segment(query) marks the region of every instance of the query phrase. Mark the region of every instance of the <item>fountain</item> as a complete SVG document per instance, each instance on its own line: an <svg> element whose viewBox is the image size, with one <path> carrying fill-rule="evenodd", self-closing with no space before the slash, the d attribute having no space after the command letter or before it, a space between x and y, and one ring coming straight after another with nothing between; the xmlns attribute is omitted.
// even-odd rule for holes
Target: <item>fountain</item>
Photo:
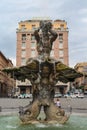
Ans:
<svg viewBox="0 0 87 130"><path fill-rule="evenodd" d="M56 60L51 58L50 55L53 43L56 39L57 37L57 33L53 30L52 29L52 24L51 22L41 21L40 24L40 28L36 30L35 31L34 33L37 44L38 57L28 59L28 60L25 66L22 66L18 68L6 69L4 69L4 71L13 75L13 71L14 73L14 78L20 80L24 79L28 79L31 81L33 93L33 99L32 103L28 106L29 107L21 112L20 113L19 117L23 124L36 124L40 123L49 124L64 124L69 118L62 109L57 107L54 102L54 96L55 92L54 91L54 87L58 81L62 81L62 82L66 83L70 81L74 81L75 78L82 76L81 74L76 72L74 69L70 68L59 61ZM42 106L45 116L46 117L42 120L39 120L38 117L41 111Z"/></svg>

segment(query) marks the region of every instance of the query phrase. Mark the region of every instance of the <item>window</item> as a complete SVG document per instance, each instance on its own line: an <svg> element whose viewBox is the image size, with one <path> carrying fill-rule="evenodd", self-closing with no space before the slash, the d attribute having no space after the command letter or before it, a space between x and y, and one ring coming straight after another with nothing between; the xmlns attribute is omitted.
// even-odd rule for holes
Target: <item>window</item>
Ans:
<svg viewBox="0 0 87 130"><path fill-rule="evenodd" d="M36 29L36 25L32 25L32 30L35 30Z"/></svg>
<svg viewBox="0 0 87 130"><path fill-rule="evenodd" d="M60 26L62 31L64 28L64 24L61 24Z"/></svg>
<svg viewBox="0 0 87 130"><path fill-rule="evenodd" d="M25 25L21 25L21 27L22 31L26 30L26 29Z"/></svg>
<svg viewBox="0 0 87 130"><path fill-rule="evenodd" d="M54 50L51 50L50 57L54 57Z"/></svg>
<svg viewBox="0 0 87 130"><path fill-rule="evenodd" d="M36 47L36 42L31 42L31 49L35 49Z"/></svg>
<svg viewBox="0 0 87 130"><path fill-rule="evenodd" d="M59 60L60 61L63 63L64 63L64 58L62 57L60 57Z"/></svg>
<svg viewBox="0 0 87 130"><path fill-rule="evenodd" d="M21 25L22 28L25 28L25 25Z"/></svg>
<svg viewBox="0 0 87 130"><path fill-rule="evenodd" d="M63 41L60 41L59 44L59 48L62 49L63 47Z"/></svg>
<svg viewBox="0 0 87 130"><path fill-rule="evenodd" d="M64 27L64 24L61 24L60 27Z"/></svg>
<svg viewBox="0 0 87 130"><path fill-rule="evenodd" d="M26 43L24 42L22 42L22 48L25 48L26 47Z"/></svg>
<svg viewBox="0 0 87 130"><path fill-rule="evenodd" d="M63 57L64 55L64 51L63 50L59 50L59 57Z"/></svg>
<svg viewBox="0 0 87 130"><path fill-rule="evenodd" d="M35 40L35 36L33 35L31 35L31 40Z"/></svg>
<svg viewBox="0 0 87 130"><path fill-rule="evenodd" d="M31 41L30 40L31 36L28 32L27 36L27 40Z"/></svg>
<svg viewBox="0 0 87 130"><path fill-rule="evenodd" d="M22 34L22 40L26 40L26 34Z"/></svg>
<svg viewBox="0 0 87 130"><path fill-rule="evenodd" d="M63 39L63 34L61 32L59 35L59 39Z"/></svg>
<svg viewBox="0 0 87 130"><path fill-rule="evenodd" d="M36 55L35 50L31 50L31 57L35 57Z"/></svg>
<svg viewBox="0 0 87 130"><path fill-rule="evenodd" d="M21 60L21 65L25 65L26 64L26 60L27 59L23 58Z"/></svg>
<svg viewBox="0 0 87 130"><path fill-rule="evenodd" d="M26 55L26 51L24 50L22 50L21 55L23 57L27 56Z"/></svg>

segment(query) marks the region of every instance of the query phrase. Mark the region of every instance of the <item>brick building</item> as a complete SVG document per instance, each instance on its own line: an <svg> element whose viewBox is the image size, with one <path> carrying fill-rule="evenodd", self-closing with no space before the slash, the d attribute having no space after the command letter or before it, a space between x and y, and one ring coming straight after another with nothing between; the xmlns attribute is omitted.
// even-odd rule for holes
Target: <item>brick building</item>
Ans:
<svg viewBox="0 0 87 130"><path fill-rule="evenodd" d="M75 84L79 85L78 86L78 87L83 86L84 88L83 87L84 91L87 91L87 62L80 62L82 63L77 63L74 68L79 72L83 73L83 77L78 78L75 80Z"/></svg>
<svg viewBox="0 0 87 130"><path fill-rule="evenodd" d="M11 61L12 60L7 59L1 51L0 52L0 97L5 97L10 95L8 94L11 94L14 82L15 81L11 78L9 78L11 77L7 75L3 72L1 70L8 67L13 67L13 65Z"/></svg>
<svg viewBox="0 0 87 130"><path fill-rule="evenodd" d="M33 34L35 30L39 28L40 21L44 19L36 18L31 19L33 20L20 21L18 25L19 25L16 32L17 34L17 42L16 59L16 65L19 66L25 65L27 60L29 59L27 58L35 57L39 54L38 53L36 49L36 42L35 38ZM53 44L51 53L50 54L51 57L63 62L63 63L67 65L69 64L68 47L68 31L67 22L63 20L57 20L53 21L49 19L45 19L43 20L52 22L53 26L53 28L52 29L56 31L58 35L57 39L55 40Z"/></svg>
<svg viewBox="0 0 87 130"><path fill-rule="evenodd" d="M19 66L26 64L27 59L32 57L36 57L38 54L36 48L36 42L35 38L33 34L35 29L39 28L39 26L40 20L26 20L28 21L23 21L19 22L19 26L16 32L17 34L17 42L16 59L16 65ZM58 33L58 37L54 43L52 48L51 55L50 53L51 57L52 57L63 62L64 64L68 65L69 61L67 60L69 60L68 53L68 32L67 23L63 20L56 20L54 21L48 20L51 21L53 25L53 29Z"/></svg>

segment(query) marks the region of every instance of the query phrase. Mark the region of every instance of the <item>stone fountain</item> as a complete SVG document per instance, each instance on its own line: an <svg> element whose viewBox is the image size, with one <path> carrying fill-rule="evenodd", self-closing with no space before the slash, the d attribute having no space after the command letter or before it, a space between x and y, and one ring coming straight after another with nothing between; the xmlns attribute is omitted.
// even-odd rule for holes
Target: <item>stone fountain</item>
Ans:
<svg viewBox="0 0 87 130"><path fill-rule="evenodd" d="M28 60L25 66L22 66L18 68L6 69L4 69L5 72L10 73L14 72L14 75L15 79L21 80L22 79L28 79L31 81L33 93L33 99L32 103L28 106L29 107L22 112L22 113L20 112L19 118L20 118L23 124L27 124L40 123L59 123L64 124L68 119L69 118L62 109L57 107L54 102L54 93L55 95L54 87L58 81L62 81L62 82L66 83L70 81L74 81L74 79L81 76L81 74L76 72L74 69L70 68L59 61L55 61L57 60L51 58L50 55L50 51L51 53L53 43L56 39L57 37L57 33L53 30L52 29L52 24L51 22L41 21L40 24L40 28L36 30L35 29L34 35L37 42L37 45L38 57L28 59ZM45 119L43 120L38 120L37 117L39 116L42 106L45 115Z"/></svg>

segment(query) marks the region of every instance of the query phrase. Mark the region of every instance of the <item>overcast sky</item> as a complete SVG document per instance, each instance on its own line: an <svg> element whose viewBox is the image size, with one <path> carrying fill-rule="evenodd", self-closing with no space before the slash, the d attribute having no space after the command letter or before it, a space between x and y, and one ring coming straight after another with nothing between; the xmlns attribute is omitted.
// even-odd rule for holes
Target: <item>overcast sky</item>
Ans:
<svg viewBox="0 0 87 130"><path fill-rule="evenodd" d="M8 58L12 59L12 60L15 64L16 54L16 28L18 28L18 22L25 20L33 19L31 18L33 17L49 17L53 20L59 19L64 20L67 22L67 25L69 29L69 66L72 67L77 63L80 62L87 62L87 0L1 0L0 3L0 51Z"/></svg>

